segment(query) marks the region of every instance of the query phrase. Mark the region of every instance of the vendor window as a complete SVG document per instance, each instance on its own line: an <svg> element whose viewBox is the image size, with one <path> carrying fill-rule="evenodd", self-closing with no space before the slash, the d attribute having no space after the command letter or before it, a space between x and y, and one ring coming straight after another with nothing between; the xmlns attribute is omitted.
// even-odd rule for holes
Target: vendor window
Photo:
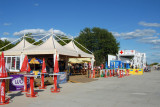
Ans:
<svg viewBox="0 0 160 107"><path fill-rule="evenodd" d="M11 71L16 72L20 70L20 57L18 56L5 56L5 63L7 71Z"/></svg>

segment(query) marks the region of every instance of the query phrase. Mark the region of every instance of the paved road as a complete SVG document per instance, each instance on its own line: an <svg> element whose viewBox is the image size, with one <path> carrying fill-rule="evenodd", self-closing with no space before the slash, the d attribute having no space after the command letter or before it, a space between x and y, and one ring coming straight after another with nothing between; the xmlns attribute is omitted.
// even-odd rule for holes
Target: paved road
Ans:
<svg viewBox="0 0 160 107"><path fill-rule="evenodd" d="M36 98L26 98L24 94L18 93L12 93L8 94L12 99L13 103L12 101L9 105L5 105L4 107L52 107L50 106L57 107L160 107L160 71L154 71L150 73L145 73L144 75L140 76L132 76L121 78L114 77L110 78L100 78L96 81L91 82L87 83L68 83L60 85L62 87L60 93L50 93L49 87L51 87L50 85L47 89L47 90L42 91L36 90L39 91L39 96Z"/></svg>

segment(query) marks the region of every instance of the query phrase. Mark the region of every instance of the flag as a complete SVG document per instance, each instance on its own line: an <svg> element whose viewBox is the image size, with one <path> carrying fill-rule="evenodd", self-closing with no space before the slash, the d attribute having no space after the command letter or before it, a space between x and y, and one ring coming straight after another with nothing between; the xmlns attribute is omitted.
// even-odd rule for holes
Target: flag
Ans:
<svg viewBox="0 0 160 107"><path fill-rule="evenodd" d="M106 60L105 70L106 69L108 69L108 65Z"/></svg>
<svg viewBox="0 0 160 107"><path fill-rule="evenodd" d="M1 54L0 56L0 78L2 74L2 65Z"/></svg>
<svg viewBox="0 0 160 107"><path fill-rule="evenodd" d="M42 73L47 73L46 68L45 61L44 57L43 60L42 69Z"/></svg>
<svg viewBox="0 0 160 107"><path fill-rule="evenodd" d="M57 57L57 53L56 55L54 68L54 73L58 73L59 71L58 62Z"/></svg>
<svg viewBox="0 0 160 107"><path fill-rule="evenodd" d="M8 75L6 71L5 64L4 55L3 51L0 57L0 77L1 77L4 78L2 77L7 77Z"/></svg>
<svg viewBox="0 0 160 107"><path fill-rule="evenodd" d="M27 55L26 55L23 61L22 66L20 71L23 72L30 72L31 71L30 66L28 60Z"/></svg>
<svg viewBox="0 0 160 107"><path fill-rule="evenodd" d="M101 71L103 69L104 65L102 63L101 66Z"/></svg>

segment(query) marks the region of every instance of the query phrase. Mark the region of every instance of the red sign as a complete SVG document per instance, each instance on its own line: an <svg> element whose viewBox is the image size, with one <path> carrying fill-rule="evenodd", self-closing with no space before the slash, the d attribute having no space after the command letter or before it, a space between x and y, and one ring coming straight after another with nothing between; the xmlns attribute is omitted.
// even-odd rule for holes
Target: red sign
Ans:
<svg viewBox="0 0 160 107"><path fill-rule="evenodd" d="M120 53L123 54L123 53L122 49Z"/></svg>

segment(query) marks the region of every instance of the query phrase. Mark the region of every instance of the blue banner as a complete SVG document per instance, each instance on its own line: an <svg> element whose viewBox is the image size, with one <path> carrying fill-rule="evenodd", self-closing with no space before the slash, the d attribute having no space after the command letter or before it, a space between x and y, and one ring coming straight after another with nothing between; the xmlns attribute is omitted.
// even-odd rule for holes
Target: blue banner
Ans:
<svg viewBox="0 0 160 107"><path fill-rule="evenodd" d="M126 68L124 67L124 63L122 63L122 69Z"/></svg>
<svg viewBox="0 0 160 107"><path fill-rule="evenodd" d="M126 69L130 69L129 63L126 63Z"/></svg>
<svg viewBox="0 0 160 107"><path fill-rule="evenodd" d="M114 61L110 61L110 69L114 69Z"/></svg>
<svg viewBox="0 0 160 107"><path fill-rule="evenodd" d="M108 69L108 65L106 60L105 70L106 69Z"/></svg>
<svg viewBox="0 0 160 107"><path fill-rule="evenodd" d="M58 75L57 83L60 84L66 83L67 81L67 72L60 72L58 73L62 75Z"/></svg>
<svg viewBox="0 0 160 107"><path fill-rule="evenodd" d="M119 68L120 61L119 63L119 61L115 61L115 68Z"/></svg>

